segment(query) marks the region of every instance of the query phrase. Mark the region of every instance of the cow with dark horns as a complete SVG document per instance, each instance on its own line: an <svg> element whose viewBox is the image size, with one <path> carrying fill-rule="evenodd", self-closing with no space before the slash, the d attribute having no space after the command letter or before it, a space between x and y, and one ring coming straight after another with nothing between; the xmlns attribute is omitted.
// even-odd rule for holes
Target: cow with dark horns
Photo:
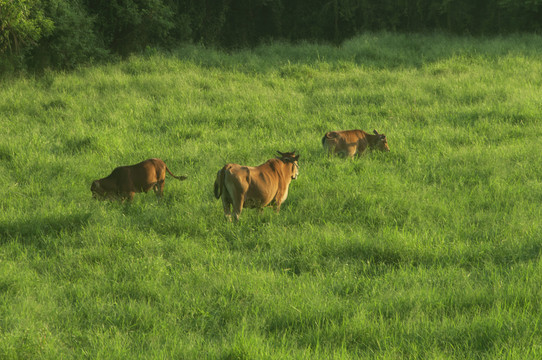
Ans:
<svg viewBox="0 0 542 360"><path fill-rule="evenodd" d="M258 208L261 212L265 206L273 205L277 213L280 211L280 206L286 199L288 195L288 191L291 180L296 179L298 175L298 164L299 156L292 152L283 153L277 152L281 156L269 160L263 164L255 167L245 166L232 163L226 164L222 169L218 171L214 187L214 194L217 199L222 198L224 213L227 220L231 221L231 208L233 205L233 212L234 220L238 221L243 208Z"/></svg>

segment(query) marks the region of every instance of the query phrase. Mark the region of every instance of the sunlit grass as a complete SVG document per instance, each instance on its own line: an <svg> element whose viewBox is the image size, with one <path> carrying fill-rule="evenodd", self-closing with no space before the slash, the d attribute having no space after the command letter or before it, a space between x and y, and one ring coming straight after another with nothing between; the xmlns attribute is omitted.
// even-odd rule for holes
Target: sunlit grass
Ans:
<svg viewBox="0 0 542 360"><path fill-rule="evenodd" d="M38 78L11 79L0 88L0 241L0 357L13 358L310 358L538 358L540 354L540 274L542 181L540 107L542 76L541 37L515 36L494 39L382 34L363 35L339 46L272 44L229 54L194 46L184 46L174 53L132 57L121 63L79 69L70 73L48 73ZM300 174L280 212L244 210L238 225L224 222L221 203L211 193L216 174L226 161L255 166L274 156L276 150L300 152ZM151 157L161 157L173 173L190 175L184 183L167 178L162 203L152 195L137 194L132 205L91 200L90 181L107 176L115 166L132 164ZM327 157L319 143L325 131L356 128L387 133L391 153L370 153L352 161Z"/></svg>

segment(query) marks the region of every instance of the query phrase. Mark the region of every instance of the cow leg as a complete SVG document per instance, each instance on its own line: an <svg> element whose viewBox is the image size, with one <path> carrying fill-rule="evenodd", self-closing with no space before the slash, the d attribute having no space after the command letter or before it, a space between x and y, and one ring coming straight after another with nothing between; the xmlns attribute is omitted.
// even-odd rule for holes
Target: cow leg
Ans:
<svg viewBox="0 0 542 360"><path fill-rule="evenodd" d="M363 155L367 149L367 145L365 143L361 143L357 146L356 151L356 155L359 157Z"/></svg>
<svg viewBox="0 0 542 360"><path fill-rule="evenodd" d="M276 213L279 213L280 211L281 203L280 201L276 201L274 205L274 209Z"/></svg>
<svg viewBox="0 0 542 360"><path fill-rule="evenodd" d="M234 221L236 221L237 222L241 213L243 208L245 195L243 194L237 199L233 199L233 203Z"/></svg>
<svg viewBox="0 0 542 360"><path fill-rule="evenodd" d="M164 184L165 186L165 181L163 180L156 183L155 184L153 188L159 202L162 197L163 195Z"/></svg>
<svg viewBox="0 0 542 360"><path fill-rule="evenodd" d="M328 158L330 158L336 154L337 154L337 153L336 149L337 150L335 145L332 145L328 146Z"/></svg>
<svg viewBox="0 0 542 360"><path fill-rule="evenodd" d="M349 157L351 159L353 159L355 154L356 154L356 150L357 150L355 146L351 146L347 148L346 153L345 155Z"/></svg>
<svg viewBox="0 0 542 360"><path fill-rule="evenodd" d="M152 188L158 200L160 200L159 189L158 183L154 183L152 186Z"/></svg>
<svg viewBox="0 0 542 360"><path fill-rule="evenodd" d="M119 198L120 198L122 203L124 203L125 201L129 201L127 202L131 203L134 197L135 193L136 192L128 192L126 193L121 193L119 194Z"/></svg>
<svg viewBox="0 0 542 360"><path fill-rule="evenodd" d="M283 193L279 190L276 194L274 199L272 202L272 206L275 212L278 213L280 210L280 208L283 196Z"/></svg>
<svg viewBox="0 0 542 360"><path fill-rule="evenodd" d="M222 194L222 204L223 202L224 215L227 221L230 222L232 221L231 214L231 202L227 198L227 194Z"/></svg>
<svg viewBox="0 0 542 360"><path fill-rule="evenodd" d="M325 146L326 151L327 149L327 155L329 159L333 154L333 148L331 146L327 145L328 146Z"/></svg>

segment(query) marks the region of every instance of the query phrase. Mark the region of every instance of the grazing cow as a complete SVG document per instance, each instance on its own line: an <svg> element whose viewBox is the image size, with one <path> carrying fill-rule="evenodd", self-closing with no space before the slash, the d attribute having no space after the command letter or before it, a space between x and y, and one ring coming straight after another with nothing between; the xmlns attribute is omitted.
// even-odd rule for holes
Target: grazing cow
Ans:
<svg viewBox="0 0 542 360"><path fill-rule="evenodd" d="M161 159L152 158L131 166L123 166L115 168L109 176L92 182L91 189L93 198L109 199L132 200L135 193L142 192L147 192L151 189L153 189L159 200L162 196L165 182L166 171L175 178L181 180L185 180L187 176L176 176L172 174L166 165Z"/></svg>
<svg viewBox="0 0 542 360"><path fill-rule="evenodd" d="M223 206L226 219L231 222L231 207L233 204L234 220L238 221L243 208L256 208L262 211L265 206L272 204L278 214L281 205L287 198L289 185L292 179L296 179L298 175L298 163L299 155L295 155L295 152L284 153L278 152L280 157L271 159L259 166L255 167L242 166L237 164L228 163L222 169L218 171L216 180L214 184L214 194L217 199L222 197Z"/></svg>
<svg viewBox="0 0 542 360"><path fill-rule="evenodd" d="M353 158L356 154L361 155L368 147L373 150L378 150L387 152L390 151L385 134L380 134L375 130L373 131L374 135L361 130L349 130L345 131L335 131L326 133L322 139L323 148L328 150L328 154L338 154L342 156Z"/></svg>

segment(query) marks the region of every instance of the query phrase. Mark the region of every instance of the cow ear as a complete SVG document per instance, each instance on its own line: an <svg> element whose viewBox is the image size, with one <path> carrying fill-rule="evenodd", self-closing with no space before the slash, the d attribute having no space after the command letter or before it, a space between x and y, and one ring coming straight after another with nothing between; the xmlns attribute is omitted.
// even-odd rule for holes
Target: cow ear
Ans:
<svg viewBox="0 0 542 360"><path fill-rule="evenodd" d="M284 157L284 153L283 153L279 151L276 152L282 157Z"/></svg>
<svg viewBox="0 0 542 360"><path fill-rule="evenodd" d="M300 156L301 155L296 155L298 156L294 156L294 161L298 161Z"/></svg>
<svg viewBox="0 0 542 360"><path fill-rule="evenodd" d="M376 129L374 129L373 132L375 135L379 135Z"/></svg>

